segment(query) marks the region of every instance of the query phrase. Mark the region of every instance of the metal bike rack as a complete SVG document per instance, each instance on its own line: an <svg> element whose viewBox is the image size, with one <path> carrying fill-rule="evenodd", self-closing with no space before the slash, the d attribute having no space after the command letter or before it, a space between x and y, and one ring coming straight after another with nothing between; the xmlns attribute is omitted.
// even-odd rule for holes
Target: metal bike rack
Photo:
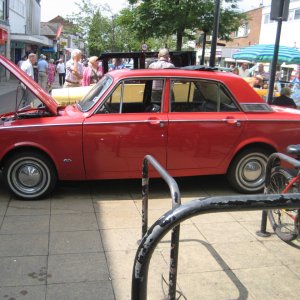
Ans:
<svg viewBox="0 0 300 300"><path fill-rule="evenodd" d="M236 211L257 210L283 208L298 208L300 199L300 193L279 195L277 194L243 195L223 196L204 198L197 198L184 204L180 205L180 193L177 185L175 181L159 164L152 156L148 155L144 158L142 189L143 197L143 227L142 232L143 236L138 248L135 258L132 275L132 281L131 300L147 300L147 291L148 271L151 258L156 247L163 237L171 230L173 230L171 241L171 259L169 275L169 292L168 299L175 300L176 292L177 269L178 259L179 239L179 229L180 223L192 217L205 213L229 211ZM149 189L148 162L150 162L168 184L171 192L174 207L158 220L147 230L148 212L148 195ZM176 234L176 227L178 230Z"/></svg>
<svg viewBox="0 0 300 300"><path fill-rule="evenodd" d="M265 186L265 194L266 192L266 188L270 183L271 176L271 172L272 168L273 168L280 165L281 161L284 161L291 165L295 167L300 168L300 161L282 153L277 152L270 155L268 159L266 167ZM262 211L262 216L260 230L256 233L257 235L262 237L266 237L270 236L270 233L266 231L267 223L267 217L268 213L266 209Z"/></svg>
<svg viewBox="0 0 300 300"><path fill-rule="evenodd" d="M151 164L169 186L172 202L172 209L175 209L181 205L181 197L180 192L178 186L176 182L157 161L150 155L146 155L143 162L142 181L142 238L146 233L148 229L148 213L149 179L149 163ZM180 225L176 225L172 230L171 237L170 264L169 275L169 297L174 298L176 294L177 271L178 255L179 249L179 245Z"/></svg>

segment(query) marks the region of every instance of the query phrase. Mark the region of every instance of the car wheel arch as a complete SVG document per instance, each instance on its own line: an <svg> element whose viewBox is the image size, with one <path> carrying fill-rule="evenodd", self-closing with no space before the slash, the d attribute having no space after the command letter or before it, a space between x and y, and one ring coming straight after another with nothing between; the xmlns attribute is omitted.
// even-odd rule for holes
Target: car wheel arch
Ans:
<svg viewBox="0 0 300 300"><path fill-rule="evenodd" d="M258 191L251 191L251 189L249 186L249 190L243 190L240 186L239 188L236 172L240 169L236 169L240 165L242 160L248 161L247 160L246 156L251 159L251 152L256 153L256 157L260 152L264 157L268 156L277 151L274 147L268 144L262 143L254 143L246 145L238 150L232 158L230 163L228 166L226 173L227 178L232 187L239 191L243 193L247 192L253 193Z"/></svg>
<svg viewBox="0 0 300 300"><path fill-rule="evenodd" d="M231 161L228 166L228 170L231 164L231 163L236 157L238 155L242 152L252 148L260 148L271 153L277 152L277 149L272 145L267 143L261 142L253 142L246 144L242 145L238 148L236 150L233 156L232 157Z"/></svg>
<svg viewBox="0 0 300 300"><path fill-rule="evenodd" d="M52 163L56 171L57 174L57 166L54 159L53 158L49 153L40 148L32 146L20 146L12 149L5 154L1 160L1 168L3 168L5 164L6 161L11 157L15 155L23 152L30 151L38 153L46 156Z"/></svg>

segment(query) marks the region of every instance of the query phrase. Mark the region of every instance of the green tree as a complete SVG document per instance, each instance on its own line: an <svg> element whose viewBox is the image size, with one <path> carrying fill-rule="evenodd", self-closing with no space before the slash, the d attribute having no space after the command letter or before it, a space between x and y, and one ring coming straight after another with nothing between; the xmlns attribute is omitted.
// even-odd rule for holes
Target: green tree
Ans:
<svg viewBox="0 0 300 300"><path fill-rule="evenodd" d="M68 16L68 20L73 24L73 33L81 37L83 42L85 43L88 50L88 55L98 55L102 52L129 51L140 50L140 43L134 36L131 31L129 26L123 24L122 19L126 18L126 16L122 17L119 15L113 13L109 5L93 4L92 0L83 0L80 2L74 2L77 7L78 13L73 13Z"/></svg>
<svg viewBox="0 0 300 300"><path fill-rule="evenodd" d="M98 9L94 14L89 25L89 26L87 34L87 43L89 51L90 56L94 55L98 55L102 52L103 52L112 47L112 38L110 34L109 33L111 30L111 25L108 19L101 16L101 15Z"/></svg>
<svg viewBox="0 0 300 300"><path fill-rule="evenodd" d="M132 21L130 26L136 33L136 37L147 39L153 37L166 37L176 35L176 50L181 50L184 36L187 36L189 32L194 32L198 30L210 33L212 32L214 19L214 0L133 0L129 0L130 4L134 5L132 9ZM228 40L230 35L233 31L237 30L241 23L245 18L245 14L237 12L237 2L241 0L226 0L221 9L220 16L220 23L219 36Z"/></svg>

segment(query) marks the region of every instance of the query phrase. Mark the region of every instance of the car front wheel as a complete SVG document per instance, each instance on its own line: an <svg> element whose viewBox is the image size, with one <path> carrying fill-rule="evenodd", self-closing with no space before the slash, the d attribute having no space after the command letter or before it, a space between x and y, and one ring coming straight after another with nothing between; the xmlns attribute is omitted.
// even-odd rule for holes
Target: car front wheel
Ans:
<svg viewBox="0 0 300 300"><path fill-rule="evenodd" d="M256 148L252 148L243 151L236 156L232 162L229 169L227 173L227 178L232 187L238 191L244 193L258 193L263 191L266 171L266 166L269 154L271 153L263 149Z"/></svg>
<svg viewBox="0 0 300 300"><path fill-rule="evenodd" d="M7 185L13 194L26 200L36 200L44 197L50 193L56 185L57 179L56 171L52 163L48 157L40 153L32 151L24 151L11 156L6 162L4 166L4 177Z"/></svg>

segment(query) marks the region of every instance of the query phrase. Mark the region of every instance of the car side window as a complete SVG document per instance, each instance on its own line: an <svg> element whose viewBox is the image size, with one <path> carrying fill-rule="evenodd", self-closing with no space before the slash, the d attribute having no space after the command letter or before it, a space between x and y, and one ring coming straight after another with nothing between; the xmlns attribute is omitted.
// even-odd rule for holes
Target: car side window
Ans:
<svg viewBox="0 0 300 300"><path fill-rule="evenodd" d="M161 108L164 80L162 79L128 79L120 82L115 88L110 95L106 98L104 102L100 107L97 113L135 113L156 112L160 112ZM160 90L155 89L158 83Z"/></svg>
<svg viewBox="0 0 300 300"><path fill-rule="evenodd" d="M216 112L237 111L239 110L237 106L230 95L221 83L204 80L191 80L171 80L171 99L170 103L171 107L170 112Z"/></svg>

